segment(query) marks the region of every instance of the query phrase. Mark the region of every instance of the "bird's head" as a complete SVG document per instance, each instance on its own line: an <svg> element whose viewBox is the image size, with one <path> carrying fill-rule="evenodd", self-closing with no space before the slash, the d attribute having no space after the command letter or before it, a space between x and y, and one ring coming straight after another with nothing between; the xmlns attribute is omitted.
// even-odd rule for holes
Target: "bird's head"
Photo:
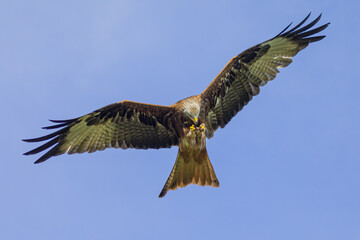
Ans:
<svg viewBox="0 0 360 240"><path fill-rule="evenodd" d="M198 126L199 122L200 107L198 105L194 104L192 105L191 105L187 108L185 108L184 112L187 117L188 117L190 121L190 125L193 125Z"/></svg>

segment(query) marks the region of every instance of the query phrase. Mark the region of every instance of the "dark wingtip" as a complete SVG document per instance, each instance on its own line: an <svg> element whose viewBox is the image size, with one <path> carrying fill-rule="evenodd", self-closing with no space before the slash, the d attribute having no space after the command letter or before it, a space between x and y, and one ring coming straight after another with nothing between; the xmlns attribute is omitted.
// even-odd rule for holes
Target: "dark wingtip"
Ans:
<svg viewBox="0 0 360 240"><path fill-rule="evenodd" d="M164 187L160 193L158 197L159 198L163 198L167 193L169 189Z"/></svg>
<svg viewBox="0 0 360 240"><path fill-rule="evenodd" d="M307 39L310 40L311 43L319 41L326 37L327 36L324 35L320 36L314 37Z"/></svg>
<svg viewBox="0 0 360 240"><path fill-rule="evenodd" d="M43 160L39 159L35 161L34 164L38 164L43 162L47 159Z"/></svg>
<svg viewBox="0 0 360 240"><path fill-rule="evenodd" d="M63 151L64 152L59 152L59 145L55 145L54 147L47 152L37 160L33 163L36 164L37 164L45 161L52 157L57 155L62 154L65 152Z"/></svg>
<svg viewBox="0 0 360 240"><path fill-rule="evenodd" d="M28 139L22 139L22 141L31 143L32 142L39 142L47 140L49 140L49 141L34 149L23 154L24 155L31 155L36 154L45 150L51 147L53 147L36 161L35 160L34 164L42 163L41 162L45 161L53 156L54 156L65 153L67 151L59 151L59 143L60 139L64 138L66 133L70 128L72 126L71 124L75 121L79 119L80 118L73 118L75 119L63 120L48 120L50 121L58 124L56 124L52 126L43 127L43 129L54 129L61 128L56 131L47 135L41 137Z"/></svg>
<svg viewBox="0 0 360 240"><path fill-rule="evenodd" d="M302 44L307 46L309 43L318 41L324 38L325 36L326 35L316 36L312 36L322 31L326 28L327 28L330 23L330 22L320 26L313 29L310 29L318 23L322 16L322 12L312 21L304 26L301 26L307 21L311 14L311 11L301 22L294 27L289 30L285 31L284 30L279 34L275 37L282 37L291 39L297 41Z"/></svg>
<svg viewBox="0 0 360 240"><path fill-rule="evenodd" d="M297 31L292 31L287 34L287 36L291 37L296 35L300 33L302 33L306 31L315 25L320 19L322 15L320 14L318 17L308 24L301 28L296 30ZM304 23L304 22L305 21L301 22ZM300 25L299 26L300 28Z"/></svg>
<svg viewBox="0 0 360 240"><path fill-rule="evenodd" d="M280 33L275 36L276 37L277 37L284 33L293 23L292 21L291 23L284 28Z"/></svg>
<svg viewBox="0 0 360 240"><path fill-rule="evenodd" d="M57 120L47 119L51 122L56 123L63 123L68 121L66 120Z"/></svg>
<svg viewBox="0 0 360 240"><path fill-rule="evenodd" d="M69 123L67 122L63 123L50 126L42 127L42 129L51 130L49 129L54 129L62 127L69 125Z"/></svg>
<svg viewBox="0 0 360 240"><path fill-rule="evenodd" d="M303 20L294 27L286 32L285 32L290 25L286 28L280 33L275 37L277 37L281 35L286 35L294 31L304 24L310 16L311 15L311 11Z"/></svg>
<svg viewBox="0 0 360 240"><path fill-rule="evenodd" d="M69 123L74 121L78 119L79 118L72 118L74 119L60 120L52 120L50 119L48 120L54 123Z"/></svg>

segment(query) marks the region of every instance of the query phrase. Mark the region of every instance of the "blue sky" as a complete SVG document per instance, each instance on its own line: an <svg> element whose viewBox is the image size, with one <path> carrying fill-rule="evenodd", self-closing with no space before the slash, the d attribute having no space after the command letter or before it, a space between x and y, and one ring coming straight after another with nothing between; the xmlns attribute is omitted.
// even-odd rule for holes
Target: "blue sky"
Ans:
<svg viewBox="0 0 360 240"><path fill-rule="evenodd" d="M15 1L0 2L0 60L1 124L0 213L0 239L206 239L360 239L360 221L359 102L358 55L359 51L359 2L321 1L182 1L40 1ZM293 64L282 70L276 79L261 89L260 95L256 97L223 129L217 131L214 138L207 142L208 152L220 182L220 189L194 186L170 192L162 200L157 197L170 172L176 157L177 148L158 150L108 150L91 154L62 155L37 165L32 164L39 156L25 156L21 154L38 145L25 143L19 140L47 134L41 127L51 124L46 119L66 119L80 116L106 105L123 99L168 105L188 96L200 93L233 56L254 45L272 37L282 30L288 23L301 21L312 10L312 19L323 12L322 24L330 21L331 25L324 32L328 37L310 46L295 57Z"/></svg>

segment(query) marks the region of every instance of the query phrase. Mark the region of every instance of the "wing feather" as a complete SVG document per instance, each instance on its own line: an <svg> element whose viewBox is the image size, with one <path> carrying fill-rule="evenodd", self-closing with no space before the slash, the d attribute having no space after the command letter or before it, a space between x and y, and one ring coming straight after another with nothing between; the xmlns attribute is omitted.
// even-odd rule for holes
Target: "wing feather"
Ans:
<svg viewBox="0 0 360 240"><path fill-rule="evenodd" d="M218 127L225 127L228 122L256 95L260 93L260 86L264 86L267 82L273 80L279 72L279 68L287 67L292 61L292 58L300 51L306 47L309 43L319 41L326 36L312 36L322 31L330 24L328 23L316 28L309 30L321 19L321 13L316 19L304 26L302 25L309 19L310 13L306 18L294 27L287 31L291 24L273 38L246 50L232 59L204 91L201 95L202 100L206 106L207 138L211 138Z"/></svg>
<svg viewBox="0 0 360 240"><path fill-rule="evenodd" d="M174 125L176 121L172 118L176 109L169 106L152 105L128 101L123 101L102 108L81 117L69 120L50 120L57 124L43 129L52 129L61 128L57 131L42 137L30 139L25 139L26 142L39 142L49 140L48 142L24 154L29 155L38 153L52 147L51 149L38 159L35 163L43 162L53 156L66 153L70 154L77 153L101 151L107 148L135 148L140 149L157 148L167 148L178 144L179 140L179 136Z"/></svg>

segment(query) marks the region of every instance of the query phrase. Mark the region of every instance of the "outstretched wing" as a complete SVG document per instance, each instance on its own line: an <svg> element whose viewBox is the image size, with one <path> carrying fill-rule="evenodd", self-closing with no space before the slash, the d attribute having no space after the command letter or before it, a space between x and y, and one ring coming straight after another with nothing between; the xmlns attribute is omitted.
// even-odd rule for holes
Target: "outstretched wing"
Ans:
<svg viewBox="0 0 360 240"><path fill-rule="evenodd" d="M61 128L60 130L45 136L37 138L23 140L27 142L38 142L48 140L48 142L24 154L29 155L36 154L51 147L51 149L38 159L35 163L43 162L53 156L60 155L66 153L70 154L75 153L92 152L109 148L135 148L140 149L157 148L168 148L179 143L179 135L178 131L175 127L175 121L174 116L176 111L173 107L146 104L128 101L122 101L99 109L91 113L75 119L67 120L50 120L58 124L56 125L43 128L46 129L52 129Z"/></svg>
<svg viewBox="0 0 360 240"><path fill-rule="evenodd" d="M320 20L321 15L304 27L300 28L310 16L310 13L303 21L293 28L287 31L290 25L286 27L283 31L273 38L260 44L248 49L230 60L226 66L204 91L201 95L201 97L206 107L207 137L212 137L214 133L219 126L223 128L252 98L260 92L260 86L265 85L268 81L273 80L278 72L278 68L282 68L288 66L292 61L292 57L296 55L299 51L307 47L309 43L319 41L326 36L311 36L320 32L330 24L328 23L314 29L308 30Z"/></svg>

